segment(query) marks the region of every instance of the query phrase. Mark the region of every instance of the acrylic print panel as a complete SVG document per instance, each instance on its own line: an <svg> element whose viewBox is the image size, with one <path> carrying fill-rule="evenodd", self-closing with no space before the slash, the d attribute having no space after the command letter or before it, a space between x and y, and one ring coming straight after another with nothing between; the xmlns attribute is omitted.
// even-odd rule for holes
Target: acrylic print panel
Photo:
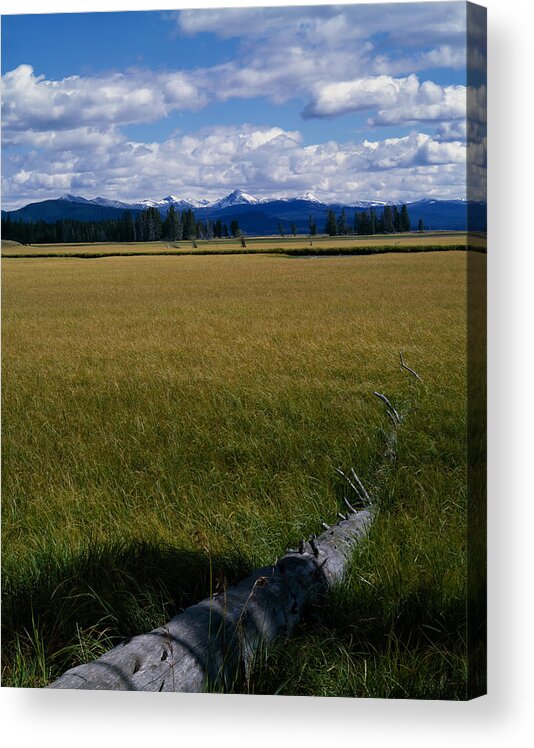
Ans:
<svg viewBox="0 0 534 748"><path fill-rule="evenodd" d="M3 686L464 700L485 692L485 451L486 9L467 3L447 2L2 16L3 492Z"/></svg>

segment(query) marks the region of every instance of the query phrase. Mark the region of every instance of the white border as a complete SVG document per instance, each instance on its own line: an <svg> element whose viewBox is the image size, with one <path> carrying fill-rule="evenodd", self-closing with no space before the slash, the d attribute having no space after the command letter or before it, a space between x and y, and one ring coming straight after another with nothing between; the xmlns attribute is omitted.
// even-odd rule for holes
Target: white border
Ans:
<svg viewBox="0 0 534 748"><path fill-rule="evenodd" d="M534 617L530 549L534 532L532 477L534 416L533 365L534 196L532 192L532 117L526 106L532 95L532 31L527 4L516 0L487 0L489 15L489 206L490 228L489 265L489 371L490 635L489 696L469 703L359 700L160 694L132 694L1 689L0 696L0 724L5 746L58 748L76 743L77 748L119 746L209 745L218 748L240 745L270 748L369 745L378 748L444 748L520 746L533 745L534 732L530 703L534 673L531 634ZM46 3L3 0L2 13L147 9L147 3L134 0L50 0ZM288 4L283 2L221 2L216 0L188 2L154 2L156 9ZM322 4L311 0L289 4Z"/></svg>

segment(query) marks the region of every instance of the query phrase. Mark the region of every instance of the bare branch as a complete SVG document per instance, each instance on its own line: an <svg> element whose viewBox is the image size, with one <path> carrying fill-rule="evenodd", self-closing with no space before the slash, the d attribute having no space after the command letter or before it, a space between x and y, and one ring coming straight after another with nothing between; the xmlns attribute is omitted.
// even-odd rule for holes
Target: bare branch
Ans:
<svg viewBox="0 0 534 748"><path fill-rule="evenodd" d="M416 378L420 381L422 381L421 378L416 371L411 368L405 364L403 357L402 351L400 351L399 354L401 367L405 369L409 372Z"/></svg>
<svg viewBox="0 0 534 748"><path fill-rule="evenodd" d="M375 391L373 394L383 401L388 407L392 412L395 418L400 425L401 419L399 414L386 396L381 393Z"/></svg>
<svg viewBox="0 0 534 748"><path fill-rule="evenodd" d="M343 499L345 504L350 511L354 513L356 513L357 510L351 505L346 496Z"/></svg>
<svg viewBox="0 0 534 748"><path fill-rule="evenodd" d="M358 476L355 472L354 468L351 468L351 472L354 479L360 490L363 497L368 504L371 504L372 502L371 498Z"/></svg>
<svg viewBox="0 0 534 748"><path fill-rule="evenodd" d="M362 499L362 495L360 493L358 489L347 475L339 468L335 468L336 472L342 476L349 484L355 493L357 497L361 500Z"/></svg>

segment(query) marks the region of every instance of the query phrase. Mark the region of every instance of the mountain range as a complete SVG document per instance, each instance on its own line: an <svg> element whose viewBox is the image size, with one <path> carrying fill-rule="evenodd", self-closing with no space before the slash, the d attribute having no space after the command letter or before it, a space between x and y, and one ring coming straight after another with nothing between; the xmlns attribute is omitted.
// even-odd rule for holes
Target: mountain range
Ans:
<svg viewBox="0 0 534 748"><path fill-rule="evenodd" d="M8 214L13 221L33 222L42 221L50 223L63 219L94 221L119 218L124 210L131 210L134 214L150 207L156 208L164 217L172 204L178 210L192 209L197 219L228 222L234 219L238 220L241 230L250 235L256 234L263 235L278 233L279 223L288 231L294 223L299 233L307 233L311 215L316 222L319 232L323 231L327 210L333 210L338 216L345 208L348 220L352 222L354 212L375 207L378 214L385 205L393 202L365 201L341 203L325 203L310 192L292 198L259 198L238 189L215 201L186 199L170 195L156 201L148 199L131 203L99 197L88 199L81 196L66 194L58 198L28 204L20 209L1 213L4 219ZM469 230L485 230L485 203L469 203L461 199L451 200L425 199L407 204L408 212L414 229L421 218L426 230L466 230L468 205L469 207Z"/></svg>

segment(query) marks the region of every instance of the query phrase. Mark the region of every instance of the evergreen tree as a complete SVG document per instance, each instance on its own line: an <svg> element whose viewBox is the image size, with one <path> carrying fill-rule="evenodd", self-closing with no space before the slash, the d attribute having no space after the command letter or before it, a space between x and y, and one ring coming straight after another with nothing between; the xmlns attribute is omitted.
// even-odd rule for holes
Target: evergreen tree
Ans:
<svg viewBox="0 0 534 748"><path fill-rule="evenodd" d="M406 204L403 204L401 208L400 215L400 232L409 232L411 228L411 223L408 212Z"/></svg>
<svg viewBox="0 0 534 748"><path fill-rule="evenodd" d="M377 225L376 212L374 207L371 207L370 212L370 222L369 233L373 235L377 233Z"/></svg>
<svg viewBox="0 0 534 748"><path fill-rule="evenodd" d="M376 225L376 229L377 233L383 234L385 232L384 229L384 223L383 212L377 219Z"/></svg>
<svg viewBox="0 0 534 748"><path fill-rule="evenodd" d="M286 234L284 233L284 229L283 225L281 221L278 221L278 232L282 238Z"/></svg>
<svg viewBox="0 0 534 748"><path fill-rule="evenodd" d="M396 205L394 205L393 208L393 220L394 230L395 232L399 232L401 230L400 225L400 215L398 209Z"/></svg>
<svg viewBox="0 0 534 748"><path fill-rule="evenodd" d="M420 218L418 222L418 232L422 233L424 231L424 227L423 220Z"/></svg>
<svg viewBox="0 0 534 748"><path fill-rule="evenodd" d="M231 234L234 238L238 236L239 232L239 225L237 219L233 219L230 224L230 232Z"/></svg>
<svg viewBox="0 0 534 748"><path fill-rule="evenodd" d="M364 210L361 214L361 219L360 230L362 235L367 235L371 233L371 223L369 214Z"/></svg>
<svg viewBox="0 0 534 748"><path fill-rule="evenodd" d="M325 229L325 233L331 236L335 236L337 233L337 223L336 216L333 210L328 210L326 224Z"/></svg>
<svg viewBox="0 0 534 748"><path fill-rule="evenodd" d="M185 240L191 240L195 237L196 233L196 223L194 213L190 208L182 212L182 238Z"/></svg>
<svg viewBox="0 0 534 748"><path fill-rule="evenodd" d="M295 223L292 223L291 226L291 232L294 238L296 236L297 230Z"/></svg>
<svg viewBox="0 0 534 748"><path fill-rule="evenodd" d="M349 232L348 226L346 218L346 213L345 208L343 208L341 214L337 223L337 235L347 235Z"/></svg>
<svg viewBox="0 0 534 748"><path fill-rule="evenodd" d="M168 210L163 229L164 238L170 241L176 241L181 239L181 225L180 214L176 210L174 205L171 205Z"/></svg>
<svg viewBox="0 0 534 748"><path fill-rule="evenodd" d="M310 215L309 220L309 232L312 237L316 236L317 232L317 228L315 220L312 215Z"/></svg>
<svg viewBox="0 0 534 748"><path fill-rule="evenodd" d="M131 211L127 210L123 212L120 224L120 241L124 241L129 242L135 240L135 233L133 217Z"/></svg>
<svg viewBox="0 0 534 748"><path fill-rule="evenodd" d="M219 239L222 238L223 232L223 228L222 223L220 219L218 219L215 224L214 231L214 236Z"/></svg>
<svg viewBox="0 0 534 748"><path fill-rule="evenodd" d="M383 212L383 227L384 233L394 233L393 211L390 205L385 205Z"/></svg>

